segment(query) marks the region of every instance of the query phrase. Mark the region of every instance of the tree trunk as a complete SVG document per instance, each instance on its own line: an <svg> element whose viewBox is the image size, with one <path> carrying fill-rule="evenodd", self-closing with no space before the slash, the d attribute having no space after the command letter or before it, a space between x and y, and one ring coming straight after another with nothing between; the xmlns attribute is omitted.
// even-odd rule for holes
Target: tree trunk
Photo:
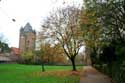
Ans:
<svg viewBox="0 0 125 83"><path fill-rule="evenodd" d="M43 61L41 65L42 65L42 72L46 71L45 70L44 65Z"/></svg>
<svg viewBox="0 0 125 83"><path fill-rule="evenodd" d="M71 70L76 71L75 59L76 58L72 58L71 60L73 69Z"/></svg>

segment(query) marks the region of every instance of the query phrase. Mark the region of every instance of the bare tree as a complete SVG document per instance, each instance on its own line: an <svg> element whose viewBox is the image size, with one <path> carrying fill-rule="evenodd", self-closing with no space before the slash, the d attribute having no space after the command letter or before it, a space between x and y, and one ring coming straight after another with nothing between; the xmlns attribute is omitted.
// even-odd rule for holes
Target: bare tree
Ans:
<svg viewBox="0 0 125 83"><path fill-rule="evenodd" d="M59 41L57 42L60 44L63 49L65 54L72 63L73 68L74 72L76 69L75 62L75 58L78 54L79 50L81 46L80 35L81 35L80 32L79 21L80 11L81 13L80 9L74 6L67 6L69 7L61 8L57 9L56 12L50 14L50 15L45 21L42 27L45 28L43 29L47 31L43 33L47 34L44 36L46 36L52 39L49 40Z"/></svg>

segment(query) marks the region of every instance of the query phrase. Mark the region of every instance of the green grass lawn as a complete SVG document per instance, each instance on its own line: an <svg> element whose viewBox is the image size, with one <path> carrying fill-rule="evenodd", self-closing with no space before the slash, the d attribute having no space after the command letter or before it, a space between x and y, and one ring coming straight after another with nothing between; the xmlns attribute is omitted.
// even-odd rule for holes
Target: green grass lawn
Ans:
<svg viewBox="0 0 125 83"><path fill-rule="evenodd" d="M70 66L45 66L46 71L45 72L41 72L41 66L37 65L30 65L14 64L0 64L0 83L79 83L79 75L74 74L69 70L72 70L72 67ZM79 66L78 69L80 68Z"/></svg>

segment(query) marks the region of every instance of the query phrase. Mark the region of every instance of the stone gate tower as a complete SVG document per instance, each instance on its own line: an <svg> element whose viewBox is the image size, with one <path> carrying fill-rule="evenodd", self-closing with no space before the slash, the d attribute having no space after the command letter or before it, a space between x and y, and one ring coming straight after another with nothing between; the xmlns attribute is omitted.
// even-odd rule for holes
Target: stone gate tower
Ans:
<svg viewBox="0 0 125 83"><path fill-rule="evenodd" d="M31 23L27 23L25 26L20 28L20 32L19 41L19 48L21 53L25 51L32 51L36 48L35 47L36 33L35 30L33 30L31 25L29 24Z"/></svg>

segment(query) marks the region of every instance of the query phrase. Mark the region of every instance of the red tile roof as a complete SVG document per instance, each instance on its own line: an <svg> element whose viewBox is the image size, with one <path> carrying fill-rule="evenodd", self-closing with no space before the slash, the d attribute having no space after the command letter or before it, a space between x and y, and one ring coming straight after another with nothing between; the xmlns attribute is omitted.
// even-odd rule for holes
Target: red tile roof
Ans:
<svg viewBox="0 0 125 83"><path fill-rule="evenodd" d="M19 55L20 55L20 52L19 48L13 47L11 47L11 50L14 54Z"/></svg>

